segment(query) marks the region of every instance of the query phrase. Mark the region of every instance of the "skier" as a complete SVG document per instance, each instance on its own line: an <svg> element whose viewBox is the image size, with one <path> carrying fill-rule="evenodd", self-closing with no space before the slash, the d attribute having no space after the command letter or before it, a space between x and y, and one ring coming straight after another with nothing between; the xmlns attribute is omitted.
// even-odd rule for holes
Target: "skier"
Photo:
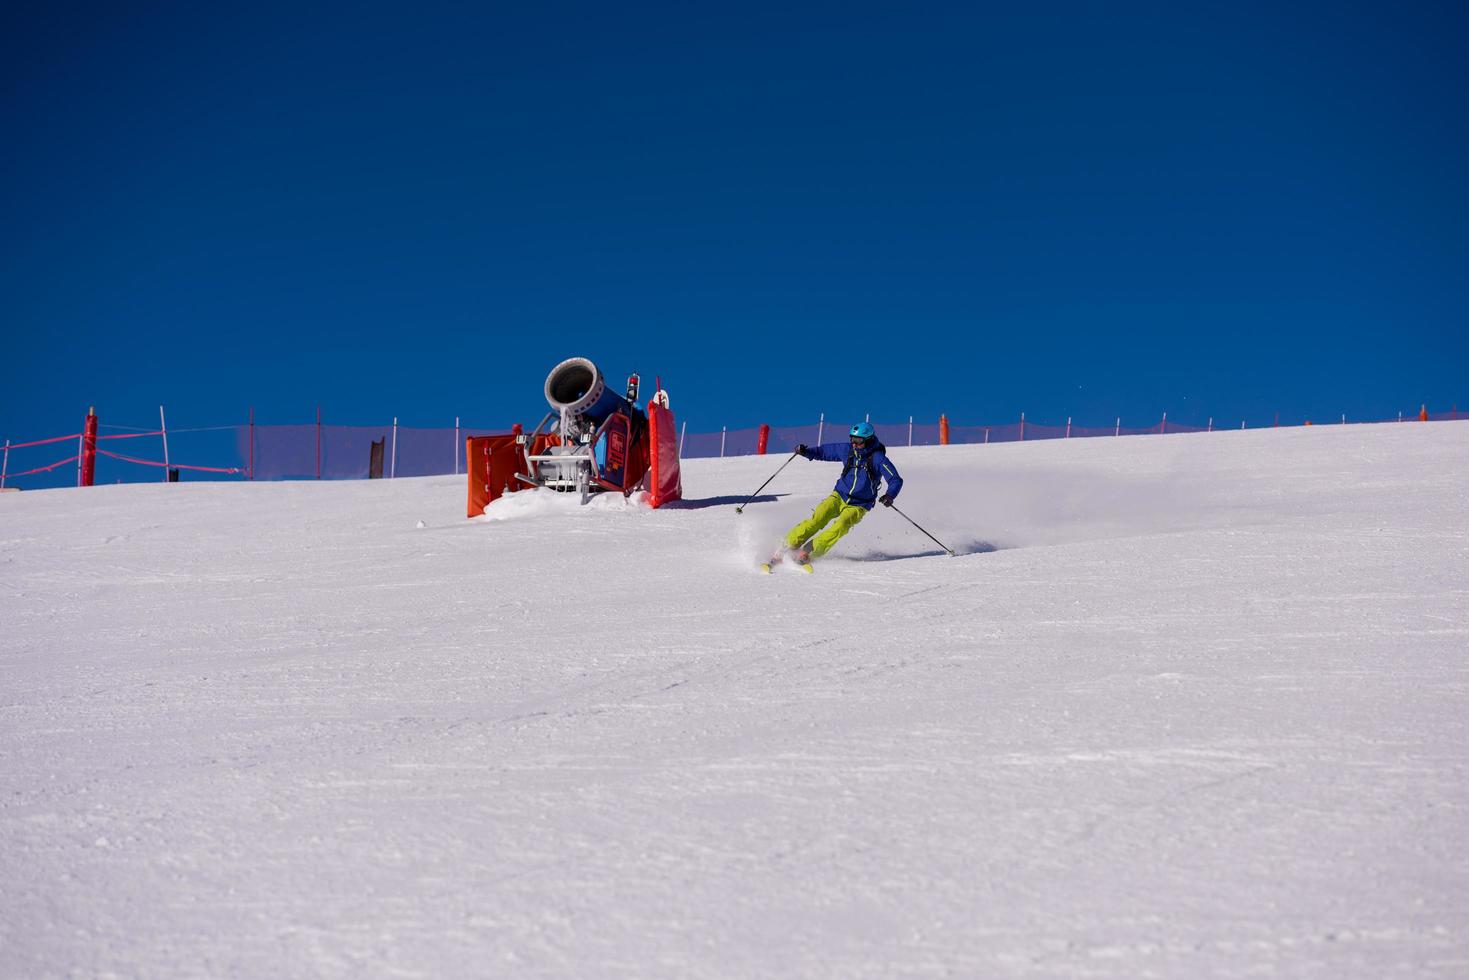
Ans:
<svg viewBox="0 0 1469 980"><path fill-rule="evenodd" d="M787 552L792 552L797 563L810 572L810 561L824 555L879 502L890 507L904 483L888 457L871 424L864 421L851 427L848 443L830 443L815 447L797 446L794 451L807 459L845 463L832 493L817 505L810 518L794 526L784 539L783 545L766 566L780 562ZM878 496L879 480L886 480L886 492Z"/></svg>

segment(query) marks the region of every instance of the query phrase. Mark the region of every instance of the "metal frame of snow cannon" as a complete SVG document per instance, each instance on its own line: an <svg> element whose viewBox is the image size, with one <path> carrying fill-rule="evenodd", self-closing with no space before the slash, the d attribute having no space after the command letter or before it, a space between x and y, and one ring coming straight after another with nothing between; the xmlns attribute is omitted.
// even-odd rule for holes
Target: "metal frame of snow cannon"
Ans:
<svg viewBox="0 0 1469 980"><path fill-rule="evenodd" d="M560 362L547 376L543 392L553 411L547 413L530 434L517 437L523 446L534 446L543 433L557 437L559 445L546 447L542 453L524 455L530 474L516 474L516 478L530 485L559 492L579 492L583 505L589 501L591 494L605 490L630 494L642 480L626 480L635 422L642 413L635 407L640 380L637 374L630 375L625 397L609 390L599 369L589 359L576 357ZM596 459L596 448L607 436L609 453L616 451L616 465L607 468L624 474L623 485L606 478ZM620 428L622 437L619 443L611 439Z"/></svg>
<svg viewBox="0 0 1469 980"><path fill-rule="evenodd" d="M578 434L576 443L548 447L542 454L526 454L527 467L536 472L535 476L517 473L516 478L535 487L562 492L579 492L583 503L588 502L591 493L603 490L616 490L628 494L632 488L624 488L603 479L595 457L594 447L614 420L610 416L594 432ZM556 417L556 413L549 413L530 434L517 437L517 441L525 445L533 444L540 435L546 422Z"/></svg>

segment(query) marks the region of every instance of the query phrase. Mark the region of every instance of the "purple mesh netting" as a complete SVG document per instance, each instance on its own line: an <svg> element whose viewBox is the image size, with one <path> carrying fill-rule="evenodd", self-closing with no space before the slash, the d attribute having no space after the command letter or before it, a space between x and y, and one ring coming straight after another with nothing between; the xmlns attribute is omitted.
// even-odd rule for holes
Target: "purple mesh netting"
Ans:
<svg viewBox="0 0 1469 980"><path fill-rule="evenodd" d="M740 429L728 430L726 435L724 456L743 456L757 454L759 428Z"/></svg>
<svg viewBox="0 0 1469 980"><path fill-rule="evenodd" d="M1070 438L1110 437L1117 434L1115 425L1112 427L1092 427L1072 426Z"/></svg>
<svg viewBox="0 0 1469 980"><path fill-rule="evenodd" d="M1028 441L1034 441L1063 438L1067 435L1065 425L1057 426L1047 425L1026 421L1024 425L1024 431L1023 438Z"/></svg>
<svg viewBox="0 0 1469 980"><path fill-rule="evenodd" d="M302 478L310 479L317 475L317 449L318 427L314 424L288 425L254 426L254 478L264 480ZM242 456L249 457L250 427L241 430Z"/></svg>
<svg viewBox="0 0 1469 980"><path fill-rule="evenodd" d="M390 470L391 426L322 426L322 448L321 475L323 479L360 479L369 477L371 443L383 439L384 449L383 477L388 477Z"/></svg>
<svg viewBox="0 0 1469 980"><path fill-rule="evenodd" d="M797 445L815 445L817 440L818 426L813 424L808 426L784 427L771 427L767 453L773 455L790 455Z"/></svg>
<svg viewBox="0 0 1469 980"><path fill-rule="evenodd" d="M391 471L398 477L427 476L455 473L456 465L463 471L463 448L452 429L430 428L410 428L400 426L397 430L395 443L390 430L389 437L389 452L391 456L396 445L396 467Z"/></svg>
<svg viewBox="0 0 1469 980"><path fill-rule="evenodd" d="M719 457L721 453L721 432L705 433L695 433L689 432L683 439L682 458L702 458Z"/></svg>
<svg viewBox="0 0 1469 980"><path fill-rule="evenodd" d="M950 426L950 444L981 444L1017 441L1020 437L1020 427L1018 423L989 426Z"/></svg>
<svg viewBox="0 0 1469 980"><path fill-rule="evenodd" d="M182 468L181 480L245 479L253 457L254 479L322 479L360 479L368 476L372 442L383 440L383 477L433 476L465 472L464 440L472 435L505 434L505 427L472 426L432 428L399 426L395 441L392 425L346 426L308 424L232 426L169 430L169 465ZM99 455L96 464L96 483L162 481L162 438L138 429L139 438L100 441L97 448L129 456L131 460ZM75 461L53 468L48 465L76 454L75 441L11 448L7 485L33 488L75 485ZM1194 425L1162 420L1143 426L1084 426L1025 421L1024 441L1239 430L1239 424ZM751 456L758 449L758 426L726 431L687 432L681 454L687 459L719 456ZM849 425L844 421L770 428L767 453L773 456L787 455L799 444L843 442ZM1011 443L1023 438L1019 421L996 425L950 425L951 444ZM881 440L892 449L910 445L908 421L873 423ZM911 446L930 446L939 444L939 425L914 422L911 429ZM1350 420L1349 425L1419 421L1415 412L1398 419ZM1445 421L1465 416L1452 408L1430 418ZM103 436L131 429L121 426L103 426ZM1318 420L1318 425L1341 425L1339 418Z"/></svg>
<svg viewBox="0 0 1469 980"><path fill-rule="evenodd" d="M887 448L900 448L910 445L910 426L908 420L887 423L873 423L877 436ZM912 445L938 445L938 424L920 424L915 421L912 426Z"/></svg>

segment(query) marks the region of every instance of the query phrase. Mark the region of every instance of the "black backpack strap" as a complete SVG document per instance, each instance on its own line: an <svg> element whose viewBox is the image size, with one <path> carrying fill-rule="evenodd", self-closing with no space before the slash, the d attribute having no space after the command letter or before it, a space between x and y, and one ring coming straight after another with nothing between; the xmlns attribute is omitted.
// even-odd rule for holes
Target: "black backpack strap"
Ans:
<svg viewBox="0 0 1469 980"><path fill-rule="evenodd" d="M885 454L887 448L880 441L867 456L865 462L869 476L875 491L878 486L880 474L875 463L875 456L880 453Z"/></svg>

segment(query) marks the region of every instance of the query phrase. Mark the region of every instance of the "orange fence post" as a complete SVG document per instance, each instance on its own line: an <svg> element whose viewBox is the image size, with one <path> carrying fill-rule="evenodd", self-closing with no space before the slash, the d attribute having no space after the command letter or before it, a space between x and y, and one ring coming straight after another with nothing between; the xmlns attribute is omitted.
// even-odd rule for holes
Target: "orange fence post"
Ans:
<svg viewBox="0 0 1469 980"><path fill-rule="evenodd" d="M761 424L758 431L757 450L757 455L765 455L767 450L770 428L769 424Z"/></svg>
<svg viewBox="0 0 1469 980"><path fill-rule="evenodd" d="M941 414L939 422L939 445L950 445L950 438L949 423L945 414Z"/></svg>
<svg viewBox="0 0 1469 980"><path fill-rule="evenodd" d="M1420 409L1419 420L1425 422L1429 420L1429 415L1426 408L1426 404L1423 404Z"/></svg>

